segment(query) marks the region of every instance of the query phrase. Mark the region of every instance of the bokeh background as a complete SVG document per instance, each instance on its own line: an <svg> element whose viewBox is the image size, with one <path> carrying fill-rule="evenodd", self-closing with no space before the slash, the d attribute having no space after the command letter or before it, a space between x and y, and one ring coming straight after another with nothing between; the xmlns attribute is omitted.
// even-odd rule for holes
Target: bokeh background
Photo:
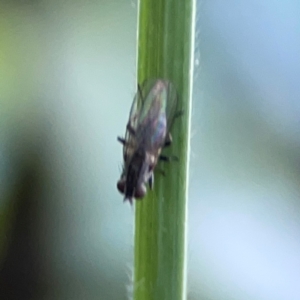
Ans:
<svg viewBox="0 0 300 300"><path fill-rule="evenodd" d="M124 133L129 109L135 90L137 1L27 0L0 0L0 243L0 299L105 299L110 300L129 299L132 290L133 210L124 204L115 187L121 170L122 150L115 137ZM205 1L197 2L194 96L193 100L190 181L189 194L188 300L300 300L300 158L299 154L300 140L300 4L297 0L277 1Z"/></svg>

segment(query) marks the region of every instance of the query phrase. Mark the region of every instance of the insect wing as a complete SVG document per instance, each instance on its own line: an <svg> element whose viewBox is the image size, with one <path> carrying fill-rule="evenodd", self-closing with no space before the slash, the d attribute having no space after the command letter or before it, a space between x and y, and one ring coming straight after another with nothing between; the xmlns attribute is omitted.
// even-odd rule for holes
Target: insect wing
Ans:
<svg viewBox="0 0 300 300"><path fill-rule="evenodd" d="M142 96L141 98L141 93L138 91L135 96L131 107L128 121L125 135L125 139L126 143L124 144L123 151L123 156L125 163L132 154L136 147L137 142L135 137L133 133L129 131L131 130L136 132L138 123L139 115L139 108L137 107L141 106Z"/></svg>
<svg viewBox="0 0 300 300"><path fill-rule="evenodd" d="M159 100L164 102L164 106L163 109L165 109L167 120L167 128L169 133L175 118L179 111L178 106L178 97L176 89L173 83L167 80L157 79L151 79L149 80L145 80L141 86L141 97L144 98L152 92L153 94L153 89L157 86L163 86L164 91L165 93L164 95L165 99L163 99ZM144 113L147 109L146 110L147 103L145 103L145 108L143 108ZM142 113L141 113L141 119L142 117ZM162 93L161 96L163 96Z"/></svg>
<svg viewBox="0 0 300 300"><path fill-rule="evenodd" d="M138 107L140 100L141 102L142 97L139 91L138 91L135 96L130 110L129 118L129 122L132 128L136 129L136 127L138 119L139 114Z"/></svg>
<svg viewBox="0 0 300 300"><path fill-rule="evenodd" d="M178 104L178 97L176 89L174 85L174 84L169 81L165 81L166 86L167 90L167 103L166 107L167 123L167 129L169 133L170 131L177 114L179 113Z"/></svg>
<svg viewBox="0 0 300 300"><path fill-rule="evenodd" d="M146 80L140 87L140 93L142 98L143 98L138 120L136 137L138 142L142 143L145 149L146 150L151 152L159 149L164 143L165 138L167 131L166 107L167 103L167 88L164 81L160 80Z"/></svg>
<svg viewBox="0 0 300 300"><path fill-rule="evenodd" d="M162 119L166 117L166 132L169 133L173 124L174 120L179 113L178 108L178 98L176 89L173 83L167 80L158 79L154 80L147 80L140 86L141 92L140 92L143 103L140 111L138 124L138 128L150 128L151 124L148 124L152 122L152 125L158 124L154 122L155 117L158 122L161 117L160 126L156 126L156 129L152 133L153 144L157 144L155 142L160 142L160 137L162 137L163 125Z"/></svg>

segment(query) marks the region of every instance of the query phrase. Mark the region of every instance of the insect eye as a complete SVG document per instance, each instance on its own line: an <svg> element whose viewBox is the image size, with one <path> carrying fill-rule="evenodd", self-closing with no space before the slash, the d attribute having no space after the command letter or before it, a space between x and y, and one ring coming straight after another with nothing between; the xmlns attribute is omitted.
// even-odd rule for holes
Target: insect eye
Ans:
<svg viewBox="0 0 300 300"><path fill-rule="evenodd" d="M122 179L118 181L117 186L118 189L120 193L124 194L125 186L125 180L122 180Z"/></svg>
<svg viewBox="0 0 300 300"><path fill-rule="evenodd" d="M147 191L147 190L144 184L143 184L138 187L137 188L135 191L135 198L138 199L143 198L145 195Z"/></svg>

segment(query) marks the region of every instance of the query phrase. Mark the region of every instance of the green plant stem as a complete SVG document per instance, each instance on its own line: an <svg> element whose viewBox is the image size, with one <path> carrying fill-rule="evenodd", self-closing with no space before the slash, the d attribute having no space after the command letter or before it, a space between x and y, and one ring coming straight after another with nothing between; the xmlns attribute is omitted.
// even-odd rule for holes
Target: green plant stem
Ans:
<svg viewBox="0 0 300 300"><path fill-rule="evenodd" d="M164 150L166 154L171 153L179 157L179 162L167 163L159 163L158 168L165 170L166 176L155 173L155 187L153 192L149 191L147 196L141 201L136 201L135 214L134 288L133 295L135 300L181 300L186 298L186 260L187 202L188 164L190 129L191 92L193 49L193 38L195 6L194 0L140 0L139 7L138 63L138 80L141 84L145 79L160 78L171 80L176 86L179 97L179 108L184 110L184 115L176 120L172 129L173 143L170 149Z"/></svg>

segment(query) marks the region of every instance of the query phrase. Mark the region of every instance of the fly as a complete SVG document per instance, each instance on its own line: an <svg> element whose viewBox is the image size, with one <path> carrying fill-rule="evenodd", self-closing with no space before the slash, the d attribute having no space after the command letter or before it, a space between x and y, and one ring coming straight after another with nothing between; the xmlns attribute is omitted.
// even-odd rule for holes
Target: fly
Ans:
<svg viewBox="0 0 300 300"><path fill-rule="evenodd" d="M169 80L156 79L158 80L147 80L139 87L131 108L129 118L126 129L125 138L118 137L118 141L123 144L123 158L124 162L122 174L117 184L117 188L124 196L124 201L128 200L132 204L133 198L140 199L146 195L147 190L146 185L148 184L151 190L153 188L154 178L153 172L158 161L158 159L168 161L175 158L161 155L161 151L163 147L170 145L172 140L170 130L174 119L183 112L177 110L177 94L174 86Z"/></svg>

